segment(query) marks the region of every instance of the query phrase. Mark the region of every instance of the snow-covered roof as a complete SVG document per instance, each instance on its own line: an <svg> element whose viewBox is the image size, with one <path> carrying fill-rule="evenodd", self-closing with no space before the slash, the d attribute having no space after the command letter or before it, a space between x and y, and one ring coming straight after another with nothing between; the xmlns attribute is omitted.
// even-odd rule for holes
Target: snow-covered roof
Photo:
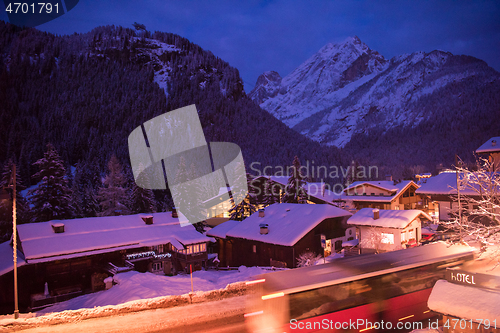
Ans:
<svg viewBox="0 0 500 333"><path fill-rule="evenodd" d="M456 188L457 188L457 177L455 172L443 172L435 176L426 179L424 183L422 183L421 187L416 190L416 194L441 195L450 195L457 194ZM468 195L473 195L478 194L470 189L462 188L461 186L461 194Z"/></svg>
<svg viewBox="0 0 500 333"><path fill-rule="evenodd" d="M228 220L228 221L222 223L216 226L207 232L206 235L210 237L224 238L225 240L227 232L242 222L232 220Z"/></svg>
<svg viewBox="0 0 500 333"><path fill-rule="evenodd" d="M484 319L488 319L491 324L495 319L497 323L500 322L500 292L488 290L456 284L443 280L438 280L434 286L428 300L428 308L436 312L467 320L477 321L479 318Z"/></svg>
<svg viewBox="0 0 500 333"><path fill-rule="evenodd" d="M211 202L215 199L219 199L220 201L227 200L229 200L225 198L229 198L229 191L231 191L231 188L229 187L220 187L219 190L218 194L211 198L204 201L203 203L207 203Z"/></svg>
<svg viewBox="0 0 500 333"><path fill-rule="evenodd" d="M342 247L347 247L351 246L351 247L355 246L359 244L359 239L355 238L356 239L353 239L349 241L345 241L342 243Z"/></svg>
<svg viewBox="0 0 500 333"><path fill-rule="evenodd" d="M384 181L380 180L382 181L358 181L354 182L343 191L347 191L354 188L355 188L359 186L366 186L366 185L380 188L389 191L396 191L401 189L403 183L403 187L409 183L411 181L403 181L395 185L394 181Z"/></svg>
<svg viewBox="0 0 500 333"><path fill-rule="evenodd" d="M479 147L476 151L477 154L485 153L500 152L500 137L493 137Z"/></svg>
<svg viewBox="0 0 500 333"><path fill-rule="evenodd" d="M395 184L394 181L357 181L353 183L348 187L344 190L344 194L342 195L342 199L347 200L359 201L382 202L390 202L397 197L403 192L412 184L416 185L418 187L413 181L409 180L405 180ZM370 186L393 192L393 194L389 196L365 195L347 195L348 191L361 186Z"/></svg>
<svg viewBox="0 0 500 333"><path fill-rule="evenodd" d="M196 231L193 225L186 223L181 226L182 215L178 218L171 218L171 212L148 214L153 217L153 224L147 225L142 218L143 214L118 216L87 218L24 224L18 225L18 231L27 263L32 263L107 252L117 251L117 250L170 243L177 248L181 248L186 245L204 242L213 240ZM54 233L52 225L56 223L64 223L64 233Z"/></svg>
<svg viewBox="0 0 500 333"><path fill-rule="evenodd" d="M13 259L13 249L9 241L0 243L0 276L5 274L13 270L14 266ZM17 253L17 266L19 267L25 265L24 255L18 250Z"/></svg>
<svg viewBox="0 0 500 333"><path fill-rule="evenodd" d="M279 203L265 207L265 217L259 217L258 211L228 231L226 235L235 238L241 238L286 246L292 246L297 242L321 222L325 219L352 215L347 211L330 205L322 204L303 204ZM260 224L268 224L268 234L260 234Z"/></svg>
<svg viewBox="0 0 500 333"><path fill-rule="evenodd" d="M403 229L414 220L418 217L432 221L432 218L427 214L420 210L379 210L379 218L375 220L374 217L373 208L362 208L350 218L347 222L350 225L356 225L371 226L393 228Z"/></svg>

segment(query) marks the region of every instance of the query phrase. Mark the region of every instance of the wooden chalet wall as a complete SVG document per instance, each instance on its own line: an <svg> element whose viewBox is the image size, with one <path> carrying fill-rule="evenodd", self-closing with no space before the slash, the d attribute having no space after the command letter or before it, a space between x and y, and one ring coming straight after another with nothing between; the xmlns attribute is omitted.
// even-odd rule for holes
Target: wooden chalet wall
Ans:
<svg viewBox="0 0 500 333"><path fill-rule="evenodd" d="M271 259L276 267L281 263L286 264L286 267L292 268L296 267L296 258L301 254L307 251L311 251L317 254L323 254L323 250L321 246L321 233L328 239L344 236L347 226L346 222L348 217L338 217L324 220L311 230L293 246L287 246L240 238L234 238L229 236L225 239L218 239L220 266L228 266L237 267L241 265L250 266L271 266ZM269 228L269 233L278 232L280 231Z"/></svg>

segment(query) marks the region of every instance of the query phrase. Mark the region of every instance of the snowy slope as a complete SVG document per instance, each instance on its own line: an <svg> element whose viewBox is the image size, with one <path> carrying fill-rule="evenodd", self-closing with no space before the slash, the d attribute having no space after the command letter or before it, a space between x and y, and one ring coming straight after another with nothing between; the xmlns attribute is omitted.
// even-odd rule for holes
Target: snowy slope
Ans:
<svg viewBox="0 0 500 333"><path fill-rule="evenodd" d="M47 313L68 310L75 310L83 308L92 308L98 306L114 305L137 300L142 300L171 295L181 295L189 293L191 289L190 275L165 276L157 275L150 273L141 273L134 271L116 274L113 279L116 284L110 289L77 297L70 300L53 305L41 311L43 313ZM258 267L249 267L241 266L238 271L199 271L193 272L193 287L195 292L221 289L232 283L247 281L251 280L252 276L261 274L266 272L266 270Z"/></svg>
<svg viewBox="0 0 500 333"><path fill-rule="evenodd" d="M419 52L397 56L388 61L375 51L371 50L355 36L337 45L328 44L282 80L279 89L273 86L273 93L261 102L251 95L261 106L290 127L314 140L331 145L342 147L349 142L353 134L366 132L373 128L405 126L416 126L422 121L431 119L431 114L422 107L428 97L439 93L440 89L454 83L459 83L471 78L480 78L484 83L500 80L500 74L487 66L483 61L468 56L456 56L444 51ZM257 84L253 91L265 89ZM455 98L458 96L444 96L444 98Z"/></svg>
<svg viewBox="0 0 500 333"><path fill-rule="evenodd" d="M148 54L151 60L152 65L154 70L154 80L164 91L168 98L168 87L169 75L172 70L170 61L164 61L161 56L166 53L178 52L182 51L174 45L167 44L154 39L145 38L141 41L145 44L149 47L138 48L138 50L144 54ZM132 40L138 41L142 40L138 37L133 37Z"/></svg>

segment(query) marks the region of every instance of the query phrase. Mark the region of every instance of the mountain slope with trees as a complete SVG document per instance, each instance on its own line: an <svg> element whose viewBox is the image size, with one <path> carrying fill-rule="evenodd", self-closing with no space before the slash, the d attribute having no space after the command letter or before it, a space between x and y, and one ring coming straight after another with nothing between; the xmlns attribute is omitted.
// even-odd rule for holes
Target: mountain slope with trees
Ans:
<svg viewBox="0 0 500 333"><path fill-rule="evenodd" d="M207 51L179 36L169 33L141 31L139 37L133 29L110 26L97 28L88 33L61 37L31 29L21 29L0 21L0 60L0 97L3 102L0 106L0 139L7 144L0 146L0 161L4 162L9 158L17 159L21 174L28 186L34 170L32 163L42 157L45 145L50 142L56 147L65 163L72 166L77 163L98 165L101 173L105 171L107 162L113 153L123 162L128 161L127 137L133 129L157 115L191 104L196 104L207 141L230 141L241 146L246 163L259 162L263 165L286 165L299 151L302 158L329 165L339 163L338 149L325 148L289 129L246 97L238 70ZM165 81L159 81L161 74Z"/></svg>

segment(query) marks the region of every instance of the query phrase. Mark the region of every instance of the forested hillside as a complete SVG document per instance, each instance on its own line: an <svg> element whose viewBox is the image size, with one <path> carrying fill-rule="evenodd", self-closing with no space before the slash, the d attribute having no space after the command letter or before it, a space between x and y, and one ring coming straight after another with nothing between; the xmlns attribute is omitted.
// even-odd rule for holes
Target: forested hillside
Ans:
<svg viewBox="0 0 500 333"><path fill-rule="evenodd" d="M0 160L3 164L10 158L18 163L21 176L28 187L35 181L31 176L38 171L32 164L43 155L46 144L50 142L56 147L67 167L79 163L82 170L87 166L104 174L107 162L114 153L124 165L129 165L127 139L130 132L145 121L165 112L195 103L208 141L228 141L240 144L247 164L257 161L264 165L289 165L295 155L325 165L339 165L340 157L337 149L324 147L298 134L261 109L246 97L238 70L209 52L179 36L168 33L140 31L111 26L97 28L88 33L61 37L31 29L24 30L0 21L0 101L0 140L6 144L0 145ZM166 77L166 93L155 81L159 75Z"/></svg>

